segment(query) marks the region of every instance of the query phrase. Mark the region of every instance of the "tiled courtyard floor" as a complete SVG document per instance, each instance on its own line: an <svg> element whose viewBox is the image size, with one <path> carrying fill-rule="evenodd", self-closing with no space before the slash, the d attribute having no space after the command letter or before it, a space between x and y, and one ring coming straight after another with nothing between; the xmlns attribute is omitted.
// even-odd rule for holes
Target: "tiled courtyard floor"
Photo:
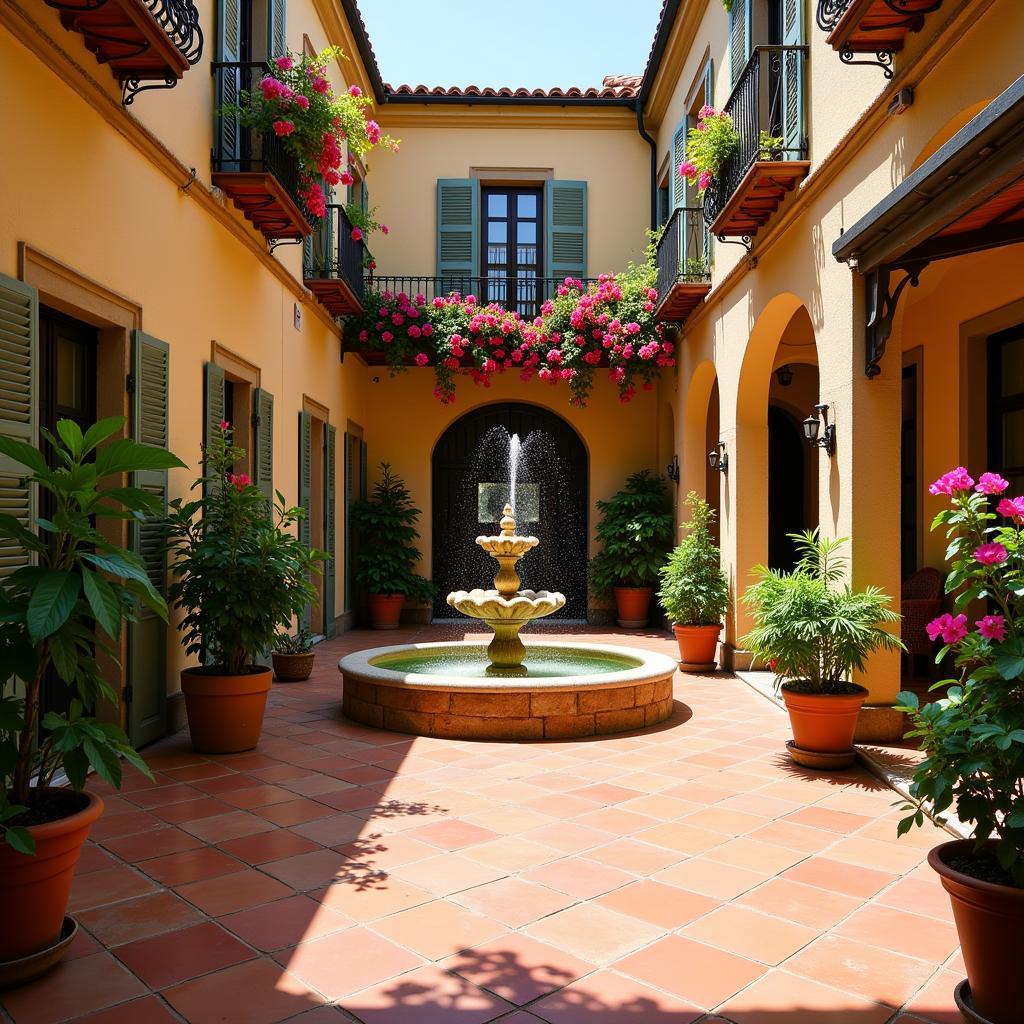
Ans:
<svg viewBox="0 0 1024 1024"><path fill-rule="evenodd" d="M793 768L782 753L789 729L783 712L734 677L676 677L674 718L651 732L584 741L517 744L428 740L365 729L340 718L337 657L361 647L466 634L444 627L388 634L352 633L318 647L315 676L306 684L275 685L259 751L225 758L194 755L184 733L146 750L157 783L131 776L121 796L103 792L108 805L82 857L71 905L83 933L58 971L31 986L0 994L6 1020L27 1024L74 1020L94 1024L247 1024L361 1022L365 1024L583 1024L733 1022L740 1024L956 1024L951 990L963 974L946 898L924 861L927 849L945 837L938 829L895 838L896 795L861 770L814 776ZM585 637L673 651L663 636L588 633Z"/></svg>

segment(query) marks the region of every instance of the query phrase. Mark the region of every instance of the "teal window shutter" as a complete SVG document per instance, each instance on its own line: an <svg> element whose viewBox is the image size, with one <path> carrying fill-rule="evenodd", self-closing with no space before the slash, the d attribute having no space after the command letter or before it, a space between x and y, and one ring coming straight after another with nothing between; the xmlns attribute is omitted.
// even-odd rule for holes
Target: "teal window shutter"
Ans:
<svg viewBox="0 0 1024 1024"><path fill-rule="evenodd" d="M204 423L203 442L204 446L209 445L215 435L215 430L218 424L224 420L226 412L225 374L223 368L212 362L206 362L204 369Z"/></svg>
<svg viewBox="0 0 1024 1024"><path fill-rule="evenodd" d="M587 274L587 181L547 180L544 188L545 242L545 276L552 278L574 277L585 278Z"/></svg>
<svg viewBox="0 0 1024 1024"><path fill-rule="evenodd" d="M274 453L274 396L262 388L255 388L253 392L253 421L252 448L253 482L261 490L268 502L269 509L273 509L274 496L273 477Z"/></svg>
<svg viewBox="0 0 1024 1024"><path fill-rule="evenodd" d="M735 85L752 52L751 33L752 11L752 0L733 0L729 13L729 44L731 84Z"/></svg>
<svg viewBox="0 0 1024 1024"><path fill-rule="evenodd" d="M312 415L305 412L299 412L299 458L298 503L304 513L298 527L298 535L302 544L308 548L312 547ZM308 604L300 617L300 627L308 629L311 624L311 609Z"/></svg>
<svg viewBox="0 0 1024 1024"><path fill-rule="evenodd" d="M166 623L142 602L136 601L133 620L128 623L127 683L130 702L128 709L129 735L134 744L139 745L159 739L166 732L167 656ZM135 329L132 333L132 374L135 382L131 412L131 434L137 442L165 449L169 442L169 344ZM151 583L158 593L166 594L167 580L166 550L161 524L166 512L168 493L167 470L136 471L132 476L132 485L144 489L159 501L162 512L156 516L130 522L129 547L140 558Z"/></svg>
<svg viewBox="0 0 1024 1024"><path fill-rule="evenodd" d="M804 113L804 58L802 52L795 50L783 52L782 97L784 152L783 159L799 159L805 134ZM804 43L803 19L804 21L803 0L783 0L783 43L787 46L798 46Z"/></svg>
<svg viewBox="0 0 1024 1024"><path fill-rule="evenodd" d="M449 279L440 289L442 293L456 289L466 292L474 286L465 279L479 276L480 196L479 180L472 179L438 179L436 192L437 220L436 271L438 277Z"/></svg>
<svg viewBox="0 0 1024 1024"><path fill-rule="evenodd" d="M267 56L271 59L283 55L287 52L286 17L286 0L268 0L267 7L268 26L267 35L269 52Z"/></svg>
<svg viewBox="0 0 1024 1024"><path fill-rule="evenodd" d="M686 205L686 198L687 180L679 174L679 168L685 158L685 148L687 127L685 118L677 127L673 135L669 174L671 196L673 210Z"/></svg>
<svg viewBox="0 0 1024 1024"><path fill-rule="evenodd" d="M38 447L38 364L38 294L36 289L16 279L0 274L0 434ZM0 511L15 516L24 527L33 529L37 513L35 489L25 481L26 468L0 454ZM0 535L0 579L32 563L33 556L10 537Z"/></svg>
<svg viewBox="0 0 1024 1024"><path fill-rule="evenodd" d="M324 633L329 638L336 634L335 617L336 553L336 429L332 424L325 424L324 442L324 549L329 556L324 564L323 589L323 613Z"/></svg>
<svg viewBox="0 0 1024 1024"><path fill-rule="evenodd" d="M224 69L215 77L214 134L221 160L221 171L239 171L241 128L237 114L218 116L216 112L227 106L238 105L241 85L237 70ZM216 18L217 42L215 58L216 62L237 63L241 60L241 36L242 0L217 0Z"/></svg>

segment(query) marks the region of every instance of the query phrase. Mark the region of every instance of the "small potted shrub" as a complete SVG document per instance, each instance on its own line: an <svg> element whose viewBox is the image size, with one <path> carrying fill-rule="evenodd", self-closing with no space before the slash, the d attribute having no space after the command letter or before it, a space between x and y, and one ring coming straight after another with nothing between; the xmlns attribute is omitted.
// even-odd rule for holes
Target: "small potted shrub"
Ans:
<svg viewBox="0 0 1024 1024"><path fill-rule="evenodd" d="M624 488L608 500L598 500L597 505L601 517L595 532L602 548L590 563L591 592L599 599L615 598L619 626L625 628L643 628L648 624L650 601L666 551L671 544L675 524L666 480L646 469L629 476Z"/></svg>
<svg viewBox="0 0 1024 1024"><path fill-rule="evenodd" d="M313 635L308 629L302 628L294 636L287 633L281 633L275 639L271 655L275 679L279 682L297 682L307 680L312 672L315 655L313 651Z"/></svg>
<svg viewBox="0 0 1024 1024"><path fill-rule="evenodd" d="M937 515L932 528L946 528L951 569L945 589L956 592L954 613L941 615L927 626L930 637L945 643L936 659L939 663L952 654L959 678L934 684L948 689L944 697L921 706L914 692L901 693L898 706L910 715L912 726L906 736L917 739L926 757L916 768L910 792L916 803L898 826L899 835L924 822L923 803L939 818L952 807L960 821L972 825L972 839L947 842L930 851L929 861L950 896L968 978L957 987L956 1000L968 1022L1018 1024L1024 1001L1019 970L1024 958L1024 594L1024 497L1003 497L1009 482L994 473L983 473L976 484L962 466L944 475L930 486L931 494L948 496L950 504Z"/></svg>
<svg viewBox="0 0 1024 1024"><path fill-rule="evenodd" d="M837 553L846 540L821 538L817 530L792 535L799 557L795 568L788 572L758 566L754 571L759 580L746 591L743 601L752 612L756 626L743 640L757 659L773 668L790 717L794 738L786 745L793 760L804 767L831 769L848 767L854 761L853 739L859 712L869 691L852 681L853 671L863 671L868 656L877 649L902 650L902 642L884 627L898 624L900 616L890 608L890 598L876 586L855 592L845 581L846 563Z"/></svg>
<svg viewBox="0 0 1024 1024"><path fill-rule="evenodd" d="M202 753L231 753L251 749L258 743L272 671L256 661L273 644L276 633L317 598L310 577L327 555L304 545L292 531L303 513L299 507L287 507L279 491L273 509L247 475L232 472L246 452L231 444L231 426L222 420L203 456L205 473L192 488L203 488L203 496L191 501L173 500L167 526L173 578L169 597L185 614L178 628L183 633L187 653L202 658L203 665L182 670L181 682L193 747Z"/></svg>
<svg viewBox="0 0 1024 1024"><path fill-rule="evenodd" d="M685 145L686 158L677 169L679 175L686 178L702 194L711 186L723 166L739 149L740 137L730 114L717 110L706 104L698 113L698 123L688 130Z"/></svg>
<svg viewBox="0 0 1024 1024"><path fill-rule="evenodd" d="M56 437L42 431L53 450L53 469L36 446L0 435L0 454L26 468L25 478L51 501L50 518L37 520L39 535L13 513L0 512L0 536L6 548L30 552L35 560L0 579L0 847L0 974L8 981L25 981L56 963L74 934L62 926L80 848L104 806L98 795L83 792L89 768L115 788L121 784L122 758L149 776L149 771L118 726L93 716L101 702L117 705L118 695L102 674L97 654L116 655L123 621L131 619L138 604L146 606L166 621L167 608L136 555L111 543L97 527L97 520L136 518L163 513L156 498L139 487L99 488L102 478L184 465L171 453L123 438L109 441L125 424L121 417L102 420L84 432L70 419L58 422ZM47 712L40 721L43 681L52 670L70 690L68 713ZM69 787L54 786L56 772L64 771Z"/></svg>
<svg viewBox="0 0 1024 1024"><path fill-rule="evenodd" d="M680 667L682 671L697 672L713 671L716 666L716 650L729 595L727 578L721 567L720 551L713 538L710 527L715 513L705 500L692 490L684 501L691 517L680 528L688 532L659 571L662 581L658 596L663 609L671 622L680 649Z"/></svg>
<svg viewBox="0 0 1024 1024"><path fill-rule="evenodd" d="M416 574L413 568L422 555L414 543L420 536L415 526L421 513L414 504L410 493L401 478L392 472L390 465L385 462L380 464L381 478L374 486L372 497L353 505L351 513L353 525L359 536L358 565L354 579L367 595L372 628L378 629L397 629L405 600L431 601L436 589L432 582Z"/></svg>

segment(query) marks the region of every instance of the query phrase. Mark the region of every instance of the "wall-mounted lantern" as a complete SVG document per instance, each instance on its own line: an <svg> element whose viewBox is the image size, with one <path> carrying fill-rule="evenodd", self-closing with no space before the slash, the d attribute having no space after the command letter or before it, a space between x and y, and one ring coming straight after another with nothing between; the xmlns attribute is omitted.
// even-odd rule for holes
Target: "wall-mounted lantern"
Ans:
<svg viewBox="0 0 1024 1024"><path fill-rule="evenodd" d="M680 467L678 455L673 455L672 462L669 463L666 468L666 475L674 484L678 485L680 481Z"/></svg>
<svg viewBox="0 0 1024 1024"><path fill-rule="evenodd" d="M713 449L708 454L708 464L710 469L725 474L728 469L728 456L726 450L725 442L719 441Z"/></svg>
<svg viewBox="0 0 1024 1024"><path fill-rule="evenodd" d="M815 412L802 422L804 435L810 445L823 448L830 457L834 455L836 447L835 426L828 422L828 411L830 407L827 403L815 405ZM819 433L823 427L823 433L819 438Z"/></svg>
<svg viewBox="0 0 1024 1024"><path fill-rule="evenodd" d="M789 363L778 367L775 373L778 382L781 387L788 387L792 384L794 373Z"/></svg>

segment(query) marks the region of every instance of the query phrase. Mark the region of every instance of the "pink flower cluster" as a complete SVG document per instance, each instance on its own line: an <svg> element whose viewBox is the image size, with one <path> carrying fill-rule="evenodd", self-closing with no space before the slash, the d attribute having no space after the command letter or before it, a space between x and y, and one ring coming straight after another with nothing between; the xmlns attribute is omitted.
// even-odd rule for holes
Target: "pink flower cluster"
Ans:
<svg viewBox="0 0 1024 1024"><path fill-rule="evenodd" d="M228 474L228 482L234 486L240 492L250 485L251 481L250 477L246 474Z"/></svg>

